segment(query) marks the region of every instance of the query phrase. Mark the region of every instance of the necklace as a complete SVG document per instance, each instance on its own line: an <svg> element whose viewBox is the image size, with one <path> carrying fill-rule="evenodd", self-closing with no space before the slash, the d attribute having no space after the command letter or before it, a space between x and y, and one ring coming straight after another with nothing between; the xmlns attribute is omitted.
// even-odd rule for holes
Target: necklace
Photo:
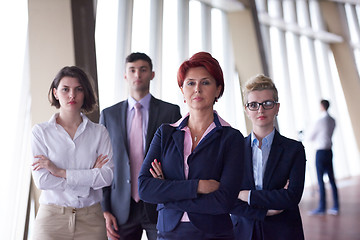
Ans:
<svg viewBox="0 0 360 240"><path fill-rule="evenodd" d="M195 143L197 140L197 136L195 136L194 139Z"/></svg>

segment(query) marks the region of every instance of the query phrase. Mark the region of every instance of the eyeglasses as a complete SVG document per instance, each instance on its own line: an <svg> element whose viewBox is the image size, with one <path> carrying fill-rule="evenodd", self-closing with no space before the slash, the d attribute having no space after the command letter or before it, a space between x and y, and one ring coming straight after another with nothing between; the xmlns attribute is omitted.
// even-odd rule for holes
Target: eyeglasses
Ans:
<svg viewBox="0 0 360 240"><path fill-rule="evenodd" d="M277 105L277 102L276 101L272 101L268 100L261 103L257 102L251 102L246 104L246 107L251 111L257 111L262 105L263 109L268 110L273 109L276 103Z"/></svg>

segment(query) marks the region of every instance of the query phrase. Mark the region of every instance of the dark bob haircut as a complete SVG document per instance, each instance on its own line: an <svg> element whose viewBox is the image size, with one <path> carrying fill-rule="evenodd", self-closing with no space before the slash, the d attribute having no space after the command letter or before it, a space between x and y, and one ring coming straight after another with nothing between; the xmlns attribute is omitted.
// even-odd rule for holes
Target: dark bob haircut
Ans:
<svg viewBox="0 0 360 240"><path fill-rule="evenodd" d="M92 84L87 75L83 70L78 67L74 66L66 66L59 71L52 82L52 83L49 90L48 97L49 100L51 104L51 106L55 106L57 109L60 108L60 102L55 97L53 91L54 88L57 89L59 85L61 80L65 77L70 77L78 79L78 80L84 91L84 100L83 104L81 108L83 112L89 113L92 112L95 107L97 103L96 95L95 95Z"/></svg>
<svg viewBox="0 0 360 240"><path fill-rule="evenodd" d="M129 63L130 61L130 63L134 62L138 60L142 60L148 62L150 69L152 72L153 66L152 61L150 57L144 53L138 52L134 52L136 53L132 53L126 57L126 59L125 63Z"/></svg>
<svg viewBox="0 0 360 240"><path fill-rule="evenodd" d="M217 87L222 85L222 88L220 93L218 97L219 98L221 97L224 91L224 82L223 73L219 63L218 62L215 58L213 58L211 54L206 52L199 52L195 54L190 58L182 63L178 70L177 77L178 84L180 88L183 86L185 78L187 73L190 68L203 67L214 77Z"/></svg>

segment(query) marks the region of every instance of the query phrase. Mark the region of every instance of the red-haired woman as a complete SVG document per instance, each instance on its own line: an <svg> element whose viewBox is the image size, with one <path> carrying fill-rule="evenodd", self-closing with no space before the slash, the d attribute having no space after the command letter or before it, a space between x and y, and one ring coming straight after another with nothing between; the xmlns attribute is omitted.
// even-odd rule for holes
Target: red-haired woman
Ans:
<svg viewBox="0 0 360 240"><path fill-rule="evenodd" d="M208 53L204 52L199 52L183 63L178 70L178 84L189 108L189 113L175 124L164 124L157 130L143 164L139 178L139 188L140 198L147 202L158 204L158 239L190 239L194 240L215 239L234 239L229 211L235 202L239 190L243 159L244 140L242 134L227 123L213 110L213 106L224 92L224 82L222 70L217 60Z"/></svg>

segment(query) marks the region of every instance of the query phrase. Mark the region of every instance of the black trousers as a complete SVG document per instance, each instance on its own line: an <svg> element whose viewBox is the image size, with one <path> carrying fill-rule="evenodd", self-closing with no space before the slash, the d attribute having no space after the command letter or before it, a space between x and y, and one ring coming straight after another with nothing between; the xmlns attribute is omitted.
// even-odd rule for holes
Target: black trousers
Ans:
<svg viewBox="0 0 360 240"><path fill-rule="evenodd" d="M130 209L130 213L128 221L124 224L119 226L118 234L121 236L119 240L141 240L144 229L145 229L148 240L157 240L157 233L156 224L150 222L145 212L144 205L143 201L135 202L132 198L131 200Z"/></svg>
<svg viewBox="0 0 360 240"><path fill-rule="evenodd" d="M205 233L201 231L194 227L192 223L188 222L181 222L173 231L169 232L158 232L158 240L234 240L234 234L232 228L230 231L223 233L219 235L216 235Z"/></svg>
<svg viewBox="0 0 360 240"><path fill-rule="evenodd" d="M319 188L320 195L319 208L321 210L325 210L327 206L326 205L326 194L325 185L323 179L323 174L327 174L331 185L333 196L334 204L334 208L339 208L338 193L334 175L332 159L333 155L332 150L318 150L316 153L316 165L317 173Z"/></svg>

